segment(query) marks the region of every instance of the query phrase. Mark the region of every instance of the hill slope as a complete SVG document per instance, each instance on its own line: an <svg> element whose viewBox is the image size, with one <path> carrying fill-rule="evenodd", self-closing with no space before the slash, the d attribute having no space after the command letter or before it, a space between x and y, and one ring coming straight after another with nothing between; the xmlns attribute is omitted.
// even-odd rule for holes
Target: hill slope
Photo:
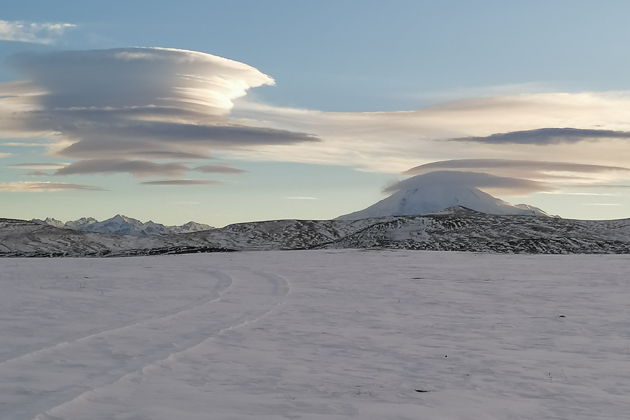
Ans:
<svg viewBox="0 0 630 420"><path fill-rule="evenodd" d="M25 221L0 219L0 256L111 256L235 250L254 250L344 248L372 249L377 248L513 253L630 253L630 219L606 221L585 221L523 215L489 215L460 207L439 213L421 216L401 216L355 220L284 220L235 224L214 230L184 234L143 237L82 232L45 226Z"/></svg>

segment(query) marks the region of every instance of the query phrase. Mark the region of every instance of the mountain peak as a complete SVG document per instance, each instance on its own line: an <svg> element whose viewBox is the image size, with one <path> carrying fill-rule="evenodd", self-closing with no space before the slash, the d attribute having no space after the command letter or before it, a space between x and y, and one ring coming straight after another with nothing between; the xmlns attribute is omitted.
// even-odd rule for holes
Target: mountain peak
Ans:
<svg viewBox="0 0 630 420"><path fill-rule="evenodd" d="M128 223L131 222L138 222L142 223L139 220L131 218L127 216L119 214L118 214L113 217L104 221L112 221Z"/></svg>
<svg viewBox="0 0 630 420"><path fill-rule="evenodd" d="M162 224L151 221L145 223L139 220L119 214L100 222L94 218L90 217L83 217L77 220L65 222L50 218L44 220L34 219L32 221L39 224L50 225L56 227L90 232L120 234L127 235L141 236L162 235L184 233L188 233L212 229L212 226L194 222L189 222L181 226L166 226Z"/></svg>
<svg viewBox="0 0 630 420"><path fill-rule="evenodd" d="M428 214L445 211L445 209L465 208L471 210L489 214L502 215L529 215L548 216L545 212L535 207L527 205L514 206L462 181L467 174L445 171L438 171L409 178L388 189L387 191L395 191L390 196L363 210L341 216L338 219L358 219L376 217Z"/></svg>

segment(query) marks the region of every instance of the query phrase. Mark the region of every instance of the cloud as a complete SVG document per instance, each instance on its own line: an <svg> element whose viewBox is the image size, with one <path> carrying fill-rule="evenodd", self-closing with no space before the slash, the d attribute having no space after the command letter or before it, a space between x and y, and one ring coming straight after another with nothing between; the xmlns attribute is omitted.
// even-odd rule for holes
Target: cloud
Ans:
<svg viewBox="0 0 630 420"><path fill-rule="evenodd" d="M237 174L246 173L247 171L232 167L224 165L202 165L193 169L196 171L204 173L222 173Z"/></svg>
<svg viewBox="0 0 630 420"><path fill-rule="evenodd" d="M592 196L596 197L605 196L618 196L618 194L606 193L596 193L576 192L575 192L556 191L552 193L546 192L543 193L550 194L560 195L579 196Z"/></svg>
<svg viewBox="0 0 630 420"><path fill-rule="evenodd" d="M290 200L318 200L318 198L317 197L305 196L288 196L283 198Z"/></svg>
<svg viewBox="0 0 630 420"><path fill-rule="evenodd" d="M192 119L226 115L233 106L233 100L246 94L247 90L253 87L275 84L273 79L248 65L221 57L194 51L160 48L121 48L106 50L66 51L38 54L24 54L13 56L11 62L16 69L26 76L29 83L44 91L45 95L41 99L44 110L56 110L83 116L87 119L96 119L108 116L119 117L123 114L133 117L158 118L163 117L167 120Z"/></svg>
<svg viewBox="0 0 630 420"><path fill-rule="evenodd" d="M116 159L208 159L215 152L242 148L250 150L262 145L292 145L303 142L318 142L318 138L310 134L256 124L245 124L230 117L234 100L245 95L250 88L275 84L273 79L251 66L221 57L194 51L162 48L120 48L120 49L19 54L12 57L10 63L26 80L0 84L0 127L6 137L29 137L44 136L52 141L51 151L54 155L90 161L97 159L103 163L96 172L129 172L126 166L117 164ZM75 170L74 165L64 172Z"/></svg>
<svg viewBox="0 0 630 420"><path fill-rule="evenodd" d="M478 171L497 175L532 179L545 182L577 182L593 181L601 177L626 176L630 177L630 168L616 166L585 164L566 162L519 160L507 159L459 159L434 162L414 167L403 173L407 175L414 175L426 173L437 170L466 171Z"/></svg>
<svg viewBox="0 0 630 420"><path fill-rule="evenodd" d="M139 150L135 151L131 150L126 153L130 156L141 156L148 159L154 158L155 159L184 159L188 160L193 159L210 159L213 157L208 153L190 153L173 151L155 150Z"/></svg>
<svg viewBox="0 0 630 420"><path fill-rule="evenodd" d="M281 146L258 149L255 153L242 152L232 153L232 157L243 159L263 159L313 163L348 165L363 170L396 173L417 164L450 159L475 159L490 158L539 160L541 155L559 157L566 162L589 163L620 167L630 160L630 146L618 138L624 132L630 132L630 121L626 118L630 110L630 91L607 92L519 94L460 100L412 111L384 112L325 112L313 110L278 107L241 99L236 104L232 115L251 124L261 121L274 128L313 133L323 140L316 144L303 143L293 148ZM595 141L582 141L579 148L573 143L562 142L546 144L543 151L539 145L524 143L511 144L509 148L500 148L497 144L472 141L454 143L452 139L489 136L493 134L535 130L541 127L572 127L576 130L595 130L586 133L608 135Z"/></svg>
<svg viewBox="0 0 630 420"><path fill-rule="evenodd" d="M169 186L186 186L191 185L189 186L196 185L216 185L221 183L217 181L205 180L178 179L174 180L168 180L148 181L140 183L144 185Z"/></svg>
<svg viewBox="0 0 630 420"><path fill-rule="evenodd" d="M50 169L58 169L63 167L67 164L61 163L21 163L17 164L6 165L7 168L22 169L31 169L35 170Z"/></svg>
<svg viewBox="0 0 630 420"><path fill-rule="evenodd" d="M200 52L159 48L121 48L106 50L51 52L44 54L25 54L13 57L12 64L25 80L0 84L0 133L7 138L45 138L50 142L49 151L60 158L76 160L66 171L93 166L96 160L107 163L89 173L125 172L135 174L118 161L143 161L164 165L164 159L192 160L207 159L217 155L227 159L278 161L349 166L359 170L398 173L414 166L449 160L499 160L512 162L502 165L476 162L479 167L443 168L437 167L424 169L448 169L490 173L497 176L528 179L544 183L624 183L629 174L623 169L595 170L596 167L623 168L630 159L630 146L624 140L630 132L630 91L566 93L558 92L507 94L496 91L494 96L453 101L413 111L377 112L335 112L279 107L247 100L246 93L257 86L274 85L273 78L246 64ZM515 164L515 159L534 163L542 158L560 162L550 167ZM165 173L165 177L177 177L181 174ZM481 139L456 142L452 139ZM507 140L510 147L501 147Z"/></svg>
<svg viewBox="0 0 630 420"><path fill-rule="evenodd" d="M186 166L178 163L156 163L148 161L116 159L94 159L90 160L81 160L56 170L55 175L95 174L100 173L128 173L137 177L143 177L161 175L177 176L190 169Z"/></svg>
<svg viewBox="0 0 630 420"><path fill-rule="evenodd" d="M563 185L564 188L595 189L595 190L602 189L609 190L622 189L626 189L630 188L630 185L616 184L596 184L591 183L587 184L581 184Z"/></svg>
<svg viewBox="0 0 630 420"><path fill-rule="evenodd" d="M545 183L525 179L509 177L502 177L486 173L472 172L446 171L435 171L411 177L396 183L384 189L384 193L392 193L402 189L412 188L425 183L427 184L438 183L442 185L452 185L477 188L495 193L507 195L525 195L538 192L551 191L555 188Z"/></svg>
<svg viewBox="0 0 630 420"><path fill-rule="evenodd" d="M30 171L25 174L26 176L39 177L45 176L47 177L52 175L52 174L47 172L41 171Z"/></svg>
<svg viewBox="0 0 630 420"><path fill-rule="evenodd" d="M0 153L0 158L2 158L7 157L12 155L9 153Z"/></svg>
<svg viewBox="0 0 630 420"><path fill-rule="evenodd" d="M121 152L149 157L183 156L200 158L209 156L205 151L213 147L220 149L248 146L284 144L294 144L300 142L317 141L316 137L306 134L259 127L246 127L234 125L207 125L161 122L135 122L131 123L109 124L93 123L79 129L72 129L73 134L84 139L58 151L59 155L77 158L95 156L119 156ZM185 149L179 152L175 149Z"/></svg>
<svg viewBox="0 0 630 420"><path fill-rule="evenodd" d="M11 41L32 43L49 44L53 43L65 33L69 29L76 27L76 25L67 23L46 23L40 22L12 21L0 20L0 41Z"/></svg>
<svg viewBox="0 0 630 420"><path fill-rule="evenodd" d="M539 128L541 129L527 130L493 134L488 136L455 138L453 141L466 141L497 144L528 144L543 145L563 143L575 143L588 140L611 139L630 139L630 132L626 131L621 131L597 129L555 128Z"/></svg>
<svg viewBox="0 0 630 420"><path fill-rule="evenodd" d="M600 165L565 162L507 159L456 159L428 163L414 167L402 173L406 175L414 175L425 174L435 171L474 172L480 172L496 176L523 179L538 182L547 187L553 186L554 193L564 188L586 188L590 185L595 185L607 180L630 178L630 168L619 166ZM501 194L502 192L495 189L494 193ZM549 188L539 191L550 191Z"/></svg>
<svg viewBox="0 0 630 420"><path fill-rule="evenodd" d="M44 143L28 142L0 142L0 146L3 147L45 147L48 145Z"/></svg>
<svg viewBox="0 0 630 420"><path fill-rule="evenodd" d="M105 191L104 189L97 187L87 185L53 182L31 182L23 181L21 182L16 182L0 183L0 191L13 192L48 192L71 191Z"/></svg>

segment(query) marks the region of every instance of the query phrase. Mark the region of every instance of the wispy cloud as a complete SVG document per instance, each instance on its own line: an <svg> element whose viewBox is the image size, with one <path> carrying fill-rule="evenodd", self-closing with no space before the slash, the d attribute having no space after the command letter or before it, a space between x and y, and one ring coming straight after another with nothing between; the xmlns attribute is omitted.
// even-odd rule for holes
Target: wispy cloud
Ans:
<svg viewBox="0 0 630 420"><path fill-rule="evenodd" d="M564 187L568 188L572 188L593 189L598 190L602 189L606 190L625 189L629 189L630 185L616 184L596 184L591 183L587 184L565 185Z"/></svg>
<svg viewBox="0 0 630 420"><path fill-rule="evenodd" d="M6 165L7 168L22 169L42 170L49 169L58 169L63 167L67 164L63 163L21 163L17 164Z"/></svg>
<svg viewBox="0 0 630 420"><path fill-rule="evenodd" d="M318 200L318 198L317 197L307 196L288 196L283 198L290 200Z"/></svg>
<svg viewBox="0 0 630 420"><path fill-rule="evenodd" d="M25 174L26 176L35 177L50 177L52 174L48 172L40 171L30 171Z"/></svg>
<svg viewBox="0 0 630 420"><path fill-rule="evenodd" d="M563 195L574 196L591 196L595 197L608 196L617 196L620 194L606 193L599 193L577 192L553 191L555 192L542 192L545 194Z"/></svg>
<svg viewBox="0 0 630 420"><path fill-rule="evenodd" d="M0 183L0 191L15 192L48 192L71 191L106 191L102 188L87 185L53 182L33 182L24 181L20 182L16 182Z"/></svg>
<svg viewBox="0 0 630 420"><path fill-rule="evenodd" d="M493 134L488 136L455 138L453 141L469 141L496 144L524 144L543 145L563 143L575 143L588 140L611 139L630 139L630 132L626 131L622 131L595 129L559 128L539 128L541 129L527 130Z"/></svg>
<svg viewBox="0 0 630 420"><path fill-rule="evenodd" d="M26 22L28 21L12 21L0 20L0 41L10 41L45 44L52 44L64 34L68 30L77 26L69 23Z"/></svg>
<svg viewBox="0 0 630 420"><path fill-rule="evenodd" d="M46 147L48 144L43 143L29 142L0 142L0 146L5 147Z"/></svg>
<svg viewBox="0 0 630 420"><path fill-rule="evenodd" d="M302 144L294 148L283 147L265 148L250 152L239 152L233 156L243 159L269 159L353 166L363 170L390 172L402 171L414 165L412 161L427 163L449 159L518 158L531 161L540 160L543 145L546 156L561 156L564 162L591 163L612 166L622 166L630 160L630 147L622 138L630 129L630 122L626 116L630 110L630 91L612 92L518 94L461 100L413 111L391 112L326 112L304 109L284 108L243 100L238 101L233 114L249 122L264 121L276 128L310 132L323 139L320 144ZM492 136L497 133L524 132L541 128L550 128L545 134L563 134L596 141L581 141L578 149L573 142L548 142L542 145L529 143L499 144L474 141L454 142L450 139Z"/></svg>
<svg viewBox="0 0 630 420"><path fill-rule="evenodd" d="M165 186L187 186L214 185L221 184L219 181L203 180L179 179L174 180L167 180L149 181L140 183L144 185Z"/></svg>
<svg viewBox="0 0 630 420"><path fill-rule="evenodd" d="M180 175L190 168L180 163L158 163L147 161L116 159L93 159L89 160L81 160L58 169L54 175L96 174L119 173L128 173L136 177L159 176L175 176Z"/></svg>
<svg viewBox="0 0 630 420"><path fill-rule="evenodd" d="M2 158L7 157L12 155L9 153L0 153L0 158Z"/></svg>
<svg viewBox="0 0 630 420"><path fill-rule="evenodd" d="M194 170L199 172L206 173L216 173L237 174L246 173L247 171L229 166L225 165L204 165L193 168Z"/></svg>

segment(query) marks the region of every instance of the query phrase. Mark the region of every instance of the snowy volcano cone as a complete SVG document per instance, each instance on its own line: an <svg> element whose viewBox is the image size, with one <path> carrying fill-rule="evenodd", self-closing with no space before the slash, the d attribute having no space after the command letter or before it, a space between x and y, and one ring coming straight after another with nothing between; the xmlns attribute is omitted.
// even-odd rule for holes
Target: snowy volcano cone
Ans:
<svg viewBox="0 0 630 420"><path fill-rule="evenodd" d="M363 210L338 217L351 220L367 218L393 216L430 214L454 207L463 207L488 214L503 215L531 215L548 216L545 212L535 207L527 205L513 205L482 191L470 184L479 181L479 176L493 177L486 174L470 174L460 172L438 171L426 174L418 175L403 181L385 191L397 191L388 197Z"/></svg>

